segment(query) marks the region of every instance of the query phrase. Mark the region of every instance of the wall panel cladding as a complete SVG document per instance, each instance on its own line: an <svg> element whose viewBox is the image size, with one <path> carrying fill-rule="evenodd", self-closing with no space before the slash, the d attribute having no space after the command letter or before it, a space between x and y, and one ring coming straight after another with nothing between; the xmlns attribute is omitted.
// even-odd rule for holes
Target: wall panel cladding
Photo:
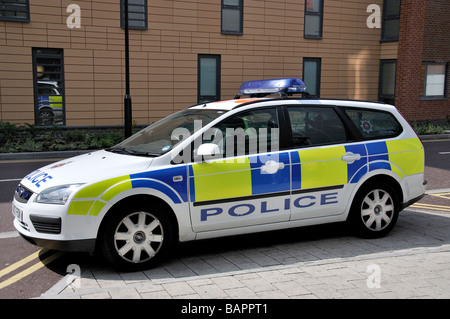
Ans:
<svg viewBox="0 0 450 319"><path fill-rule="evenodd" d="M379 58L394 58L397 53L395 45L382 48L379 29L370 29L366 27L367 5L375 3L382 5L383 0L326 0L324 6L322 39L304 39L304 1L284 0L244 0L243 35L221 35L221 1L199 0L148 0L148 30L130 30L131 72L131 92L133 103L133 121L138 125L151 123L175 111L197 102L197 59L199 54L216 54L222 57L221 99L233 98L242 82L262 78L287 77L302 77L303 57L322 58L321 97L370 99L377 100ZM124 69L124 32L120 27L120 2L107 0L30 0L30 23L22 23L0 21L0 120L21 123L34 121L34 101L31 51L33 47L64 49L66 96L66 126L123 125ZM71 13L65 10L73 2L81 7L81 28L69 29L65 22ZM17 96L19 87L21 94Z"/></svg>

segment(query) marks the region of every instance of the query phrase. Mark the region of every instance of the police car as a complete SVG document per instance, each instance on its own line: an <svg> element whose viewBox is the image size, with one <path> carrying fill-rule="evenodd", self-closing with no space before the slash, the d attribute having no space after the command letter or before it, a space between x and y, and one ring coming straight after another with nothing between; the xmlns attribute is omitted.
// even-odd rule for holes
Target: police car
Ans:
<svg viewBox="0 0 450 319"><path fill-rule="evenodd" d="M13 201L14 226L32 244L57 250L101 252L108 262L121 269L135 270L155 266L175 243L195 240L327 223L348 222L359 235L372 238L384 236L394 228L400 211L424 196L424 148L416 133L393 106L377 103L341 100L312 99L306 97L304 84L300 79L290 78L246 82L241 86L239 95L233 100L206 103L189 107L153 124L114 147L61 161L32 172L19 183ZM290 96L297 93L305 96ZM280 97L269 97L275 93Z"/></svg>

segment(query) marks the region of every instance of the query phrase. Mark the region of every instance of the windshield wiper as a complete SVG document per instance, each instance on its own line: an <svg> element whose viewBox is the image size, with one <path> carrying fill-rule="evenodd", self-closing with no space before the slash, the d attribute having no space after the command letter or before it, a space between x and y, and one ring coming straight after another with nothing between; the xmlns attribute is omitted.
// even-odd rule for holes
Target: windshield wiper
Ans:
<svg viewBox="0 0 450 319"><path fill-rule="evenodd" d="M138 156L153 157L157 157L160 155L158 154L153 154L148 152L138 151L133 150L121 147L110 147L112 148L107 148L106 151L107 151L120 154L128 154Z"/></svg>

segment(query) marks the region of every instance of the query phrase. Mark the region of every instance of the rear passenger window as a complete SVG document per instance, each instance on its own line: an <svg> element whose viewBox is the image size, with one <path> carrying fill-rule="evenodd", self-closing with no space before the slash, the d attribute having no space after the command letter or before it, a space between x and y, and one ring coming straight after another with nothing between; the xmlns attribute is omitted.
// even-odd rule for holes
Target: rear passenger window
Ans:
<svg viewBox="0 0 450 319"><path fill-rule="evenodd" d="M298 147L319 145L334 144L348 141L345 127L333 108L329 107L290 106L288 109L291 125L293 137L293 146Z"/></svg>
<svg viewBox="0 0 450 319"><path fill-rule="evenodd" d="M367 139L384 138L393 137L397 136L403 131L401 126L392 114L383 111L371 110L360 109L346 108L345 111L350 118L359 130L362 136Z"/></svg>

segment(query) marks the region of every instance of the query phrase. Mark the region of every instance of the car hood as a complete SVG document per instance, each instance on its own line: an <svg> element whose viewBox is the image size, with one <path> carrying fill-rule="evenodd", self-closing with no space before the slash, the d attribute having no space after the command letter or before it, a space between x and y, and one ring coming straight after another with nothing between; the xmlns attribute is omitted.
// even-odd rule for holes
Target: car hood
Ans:
<svg viewBox="0 0 450 319"><path fill-rule="evenodd" d="M21 182L22 185L35 193L38 193L47 188L62 185L81 183L89 184L107 179L126 175L142 171L149 167L152 161L152 158L127 155L113 153L102 150L63 160L43 167L27 175Z"/></svg>

